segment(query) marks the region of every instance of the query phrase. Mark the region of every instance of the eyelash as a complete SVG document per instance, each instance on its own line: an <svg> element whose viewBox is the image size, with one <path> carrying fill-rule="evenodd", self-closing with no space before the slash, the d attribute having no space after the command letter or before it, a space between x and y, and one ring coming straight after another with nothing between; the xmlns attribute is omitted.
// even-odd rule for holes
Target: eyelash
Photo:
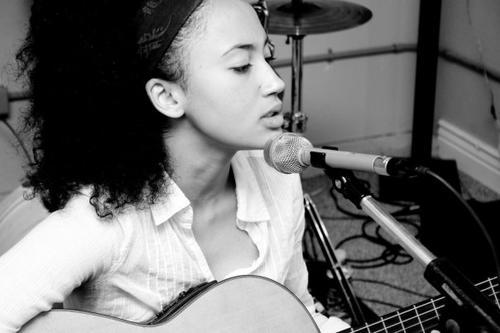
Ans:
<svg viewBox="0 0 500 333"><path fill-rule="evenodd" d="M252 64L248 63L250 64L248 64L238 67L233 68L234 71L240 74L243 74L247 72L250 68L251 66L252 68Z"/></svg>
<svg viewBox="0 0 500 333"><path fill-rule="evenodd" d="M234 71L238 73L243 74L247 72L253 65L249 63L250 64L248 64L238 67L233 68ZM273 54L270 56L265 58L266 62L269 64L276 59Z"/></svg>

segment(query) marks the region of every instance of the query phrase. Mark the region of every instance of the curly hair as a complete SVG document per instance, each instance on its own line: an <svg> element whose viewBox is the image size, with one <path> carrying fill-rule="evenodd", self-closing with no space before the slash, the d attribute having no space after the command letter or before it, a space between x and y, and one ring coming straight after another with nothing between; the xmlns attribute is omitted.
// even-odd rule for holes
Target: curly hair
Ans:
<svg viewBox="0 0 500 333"><path fill-rule="evenodd" d="M90 187L92 191L89 201L99 217L111 217L130 205L140 208L156 202L158 198L166 194L167 175L172 171L164 141L165 133L169 127L168 118L155 110L148 98L144 88L147 77L141 67L135 37L134 16L139 9L140 1L97 0L93 1L72 0L34 0L32 5L29 30L26 38L16 57L20 66L19 76L26 75L31 90L30 107L25 118L25 130L32 133L34 161L27 174L28 183L50 212L63 208L71 198L84 188ZM175 82L184 79L182 59L182 36L173 43L160 63L158 75ZM188 20L183 29L193 23Z"/></svg>

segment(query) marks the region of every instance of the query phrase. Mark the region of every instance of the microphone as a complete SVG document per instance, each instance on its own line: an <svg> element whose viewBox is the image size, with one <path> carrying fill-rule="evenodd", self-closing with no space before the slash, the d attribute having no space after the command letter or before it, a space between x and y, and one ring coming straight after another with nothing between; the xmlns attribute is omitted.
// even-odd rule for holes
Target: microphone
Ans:
<svg viewBox="0 0 500 333"><path fill-rule="evenodd" d="M345 169L370 172L386 176L413 176L420 173L425 173L427 168L414 164L410 159L358 153L337 150L334 148L326 149L314 148L310 141L300 135L293 133L283 133L265 142L264 155L267 164L282 173L300 173L309 166L326 169L331 168Z"/></svg>

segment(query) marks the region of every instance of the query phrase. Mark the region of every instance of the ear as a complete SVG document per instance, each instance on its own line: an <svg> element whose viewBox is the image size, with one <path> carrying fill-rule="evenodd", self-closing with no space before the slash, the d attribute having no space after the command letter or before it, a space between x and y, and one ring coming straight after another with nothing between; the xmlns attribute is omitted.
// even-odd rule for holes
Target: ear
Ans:
<svg viewBox="0 0 500 333"><path fill-rule="evenodd" d="M186 98L184 91L179 84L157 78L153 78L148 80L145 86L148 95L152 103L158 111L167 116L173 118L181 118L184 114L184 109Z"/></svg>

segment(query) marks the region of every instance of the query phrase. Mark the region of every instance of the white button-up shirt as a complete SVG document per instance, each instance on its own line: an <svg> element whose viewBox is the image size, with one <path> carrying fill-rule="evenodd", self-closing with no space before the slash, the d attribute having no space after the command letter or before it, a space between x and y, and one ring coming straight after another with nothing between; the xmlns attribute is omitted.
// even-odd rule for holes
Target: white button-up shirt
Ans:
<svg viewBox="0 0 500 333"><path fill-rule="evenodd" d="M152 206L143 209L129 208L109 221L98 218L89 202L89 193L76 196L63 209L53 213L0 259L0 332L11 332L17 330L30 319L40 312L49 310L55 302L64 302L65 307L100 313L137 322L144 322L152 318L182 292L201 283L215 280L192 231L193 211L190 202L173 180L166 198ZM301 248L304 225L304 208L299 176L281 174L266 165L261 151L241 151L236 154L231 163L236 183L237 209L236 227L247 232L258 251L258 258L248 267L242 267L230 273L227 277L250 274L268 277L284 285L304 303L323 331L333 332L348 327L336 318L328 319L315 313L312 299L307 289L308 276Z"/></svg>

